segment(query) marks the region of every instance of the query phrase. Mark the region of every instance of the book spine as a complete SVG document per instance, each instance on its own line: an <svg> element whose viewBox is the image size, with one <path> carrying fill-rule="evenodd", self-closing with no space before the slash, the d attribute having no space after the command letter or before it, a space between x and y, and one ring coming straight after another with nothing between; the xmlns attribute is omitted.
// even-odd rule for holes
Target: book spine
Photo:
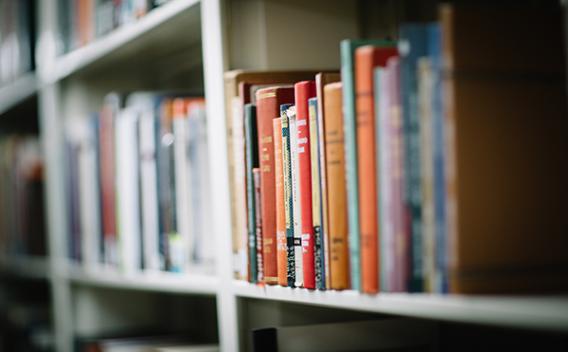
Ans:
<svg viewBox="0 0 568 352"><path fill-rule="evenodd" d="M288 117L285 112L281 110L282 140L283 178L285 215L286 237L287 259L287 286L294 287L295 283L295 258L294 237L293 214L293 196L292 173L291 156L290 133L289 122Z"/></svg>
<svg viewBox="0 0 568 352"><path fill-rule="evenodd" d="M249 281L254 283L258 282L257 244L256 243L256 210L259 206L255 201L255 195L253 169L258 167L258 150L256 124L256 107L250 103L245 106L245 115L246 157L247 165L246 169L247 195L248 227L248 239L249 253L248 257L250 272Z"/></svg>
<svg viewBox="0 0 568 352"><path fill-rule="evenodd" d="M283 169L282 152L282 129L281 118L277 118L273 120L274 159L275 169L276 203L276 231L277 253L277 263L278 283L283 286L287 286L287 266L286 227L284 201Z"/></svg>
<svg viewBox="0 0 568 352"><path fill-rule="evenodd" d="M380 288L381 292L389 292L391 288L390 278L393 267L392 259L394 250L393 241L393 224L391 210L392 187L390 187L389 181L391 177L391 164L390 162L391 148L389 136L389 106L388 95L389 89L387 85L385 70L382 68L377 68L374 72L375 77L374 82L375 87L374 92L375 97L376 133L377 138L376 145L377 169L377 183L379 184L378 213L380 238L379 253L380 262L379 266Z"/></svg>
<svg viewBox="0 0 568 352"><path fill-rule="evenodd" d="M311 289L315 289L315 246L312 207L312 189L311 152L308 99L315 96L315 81L304 81L295 84L296 115L298 135L298 163L300 206L302 213L301 234L302 242L303 282L305 288Z"/></svg>
<svg viewBox="0 0 568 352"><path fill-rule="evenodd" d="M157 120L151 105L140 115L140 127L139 131L140 145L140 173L142 188L141 197L143 213L142 224L143 239L144 267L148 270L159 270L160 264L158 246L159 242L158 237L159 230L158 189L157 173L156 154L156 128Z"/></svg>
<svg viewBox="0 0 568 352"><path fill-rule="evenodd" d="M247 228L246 187L245 160L244 115L243 106L239 97L235 97L232 103L233 110L232 115L233 144L232 148L234 164L234 173L236 216L235 220L238 239L238 274L240 279L247 280L248 267L247 256L247 251L248 247L247 242L248 233Z"/></svg>
<svg viewBox="0 0 568 352"><path fill-rule="evenodd" d="M312 177L311 181L312 185L312 216L314 237L315 271L315 284L317 289L322 290L326 289L324 240L322 222L322 208L321 204L322 200L321 183L320 171L322 167L319 155L318 117L317 111L318 103L317 98L310 98L308 102L309 106L310 136L310 142L311 163Z"/></svg>
<svg viewBox="0 0 568 352"><path fill-rule="evenodd" d="M349 289L349 267L348 248L347 199L345 171L344 135L343 133L341 83L333 83L324 86L325 103L324 103L326 154L326 162L329 208L330 260L331 277L330 288L335 289Z"/></svg>
<svg viewBox="0 0 568 352"><path fill-rule="evenodd" d="M358 174L357 151L356 118L355 99L354 56L355 45L350 40L343 40L340 45L341 63L341 76L343 85L342 89L343 99L343 111L345 158L345 164L347 188L349 245L351 288L355 290L360 290L361 286L360 265L360 237L359 214Z"/></svg>
<svg viewBox="0 0 568 352"><path fill-rule="evenodd" d="M427 27L422 24L411 24L400 27L400 41L406 44L407 50L401 50L401 57L400 64L401 76L400 88L402 92L402 114L404 134L404 168L406 175L404 179L404 192L405 204L409 217L407 226L409 233L407 234L408 240L411 244L410 261L410 279L408 283L408 289L412 292L419 292L423 291L424 265L422 255L423 251L422 220L422 199L420 166L420 123L418 111L417 62L418 58L426 55Z"/></svg>
<svg viewBox="0 0 568 352"><path fill-rule="evenodd" d="M378 240L379 236L377 218L377 186L376 181L374 112L373 89L373 68L377 64L374 59L376 48L371 46L359 47L355 52L355 78L357 137L358 180L360 236L361 290L366 293L378 293L378 256Z"/></svg>
<svg viewBox="0 0 568 352"><path fill-rule="evenodd" d="M255 207L256 229L256 244L257 278L258 282L264 282L264 265L263 258L264 260L263 247L263 230L262 211L260 206ZM255 204L261 204L261 173L260 168L255 168L253 169Z"/></svg>
<svg viewBox="0 0 568 352"><path fill-rule="evenodd" d="M289 109L287 114L289 118L290 134L291 161L292 177L293 207L294 246L295 270L295 287L303 287L303 259L301 239L301 230L302 218L300 198L299 177L298 143L297 122L294 107Z"/></svg>

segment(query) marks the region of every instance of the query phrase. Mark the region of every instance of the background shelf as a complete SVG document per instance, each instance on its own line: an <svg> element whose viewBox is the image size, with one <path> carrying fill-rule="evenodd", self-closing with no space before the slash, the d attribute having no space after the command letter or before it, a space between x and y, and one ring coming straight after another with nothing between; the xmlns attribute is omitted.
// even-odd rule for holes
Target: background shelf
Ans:
<svg viewBox="0 0 568 352"><path fill-rule="evenodd" d="M366 295L353 291L316 291L276 286L261 286L235 281L232 286L235 294L240 297L320 306L361 311L458 322L493 325L551 331L568 332L568 296L465 296L395 293L391 294Z"/></svg>
<svg viewBox="0 0 568 352"><path fill-rule="evenodd" d="M28 98L37 93L39 86L37 77L34 71L25 74L14 81L4 86L0 87L0 115L15 106L24 101Z"/></svg>
<svg viewBox="0 0 568 352"><path fill-rule="evenodd" d="M49 268L47 259L43 257L19 256L4 256L0 258L0 272L5 273L5 274L22 278L37 279L48 279L50 276Z"/></svg>
<svg viewBox="0 0 568 352"><path fill-rule="evenodd" d="M126 289L131 290L152 291L184 294L207 295L214 295L218 292L219 281L215 276L211 276L200 274L183 274L164 272L144 272L129 274L124 274L112 268L99 268L92 270L87 270L76 264L70 264L67 273L70 281L76 285Z"/></svg>

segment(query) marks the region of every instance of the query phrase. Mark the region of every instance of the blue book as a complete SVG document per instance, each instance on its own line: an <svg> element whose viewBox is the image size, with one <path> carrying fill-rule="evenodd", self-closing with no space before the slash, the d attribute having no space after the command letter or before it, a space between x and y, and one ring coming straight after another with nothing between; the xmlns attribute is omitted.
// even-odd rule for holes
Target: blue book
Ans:
<svg viewBox="0 0 568 352"><path fill-rule="evenodd" d="M422 224L422 194L421 171L420 136L420 122L418 102L418 84L417 63L420 58L427 55L428 39L428 24L405 24L400 27L399 50L401 61L401 84L402 108L404 139L404 201L410 215L410 222L408 238L411 244L410 262L410 279L407 285L410 292L422 292L424 288L424 270Z"/></svg>
<svg viewBox="0 0 568 352"><path fill-rule="evenodd" d="M349 231L348 235L350 262L350 268L351 288L355 290L361 290L361 286L360 239L359 212L358 180L356 108L355 86L354 57L355 50L359 47L366 45L383 46L393 46L397 43L386 40L343 40L340 44L341 66L341 78L343 86L343 110L345 154L348 209L348 225Z"/></svg>
<svg viewBox="0 0 568 352"><path fill-rule="evenodd" d="M256 119L256 106L252 104L246 104L244 108L245 146L246 162L247 203L248 221L248 244L249 250L248 257L250 277L250 281L254 283L258 282L257 254L256 231L256 212L255 195L253 169L259 167L258 152L257 122Z"/></svg>

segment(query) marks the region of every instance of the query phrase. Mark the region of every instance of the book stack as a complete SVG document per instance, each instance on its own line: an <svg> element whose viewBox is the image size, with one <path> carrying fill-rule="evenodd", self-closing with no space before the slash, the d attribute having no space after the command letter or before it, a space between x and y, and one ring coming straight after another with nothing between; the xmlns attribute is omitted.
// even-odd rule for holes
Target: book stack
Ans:
<svg viewBox="0 0 568 352"><path fill-rule="evenodd" d="M208 171L205 107L203 98L192 98L180 95L144 92L136 92L125 95L114 93L107 95L101 111L88 118L72 119L68 125L67 142L69 225L69 254L72 259L81 261L88 269L103 265L120 268L124 273L147 271L195 272L210 273L213 265L213 239L206 230L209 222Z"/></svg>
<svg viewBox="0 0 568 352"><path fill-rule="evenodd" d="M24 256L42 256L46 254L46 235L44 223L43 158L39 140L35 137L23 135L5 135L0 138L0 255L13 257Z"/></svg>
<svg viewBox="0 0 568 352"><path fill-rule="evenodd" d="M169 0L58 0L58 15L60 26L61 39L63 46L62 48L64 52L68 52L83 46L119 27L129 24L144 16L153 9L167 2Z"/></svg>
<svg viewBox="0 0 568 352"><path fill-rule="evenodd" d="M561 10L537 5L510 7L471 5L441 5L438 23L402 23L397 40L345 40L340 43L341 72L258 72L236 71L226 73L227 115L232 200L234 273L237 278L255 283L314 289L351 289L371 294L385 292L490 293L563 290L567 289L568 245L565 188L568 166L563 150L567 147L565 59L563 48ZM536 25L526 27L526 20Z"/></svg>
<svg viewBox="0 0 568 352"><path fill-rule="evenodd" d="M4 0L0 2L0 86L6 85L28 72L33 70L35 61L34 57L35 37L35 0Z"/></svg>

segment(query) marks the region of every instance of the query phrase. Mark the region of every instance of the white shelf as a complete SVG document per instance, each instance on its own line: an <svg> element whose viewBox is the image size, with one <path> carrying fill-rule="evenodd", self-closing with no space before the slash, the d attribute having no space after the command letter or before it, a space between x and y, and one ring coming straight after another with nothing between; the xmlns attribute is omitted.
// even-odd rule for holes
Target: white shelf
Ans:
<svg viewBox="0 0 568 352"><path fill-rule="evenodd" d="M87 270L79 265L69 265L67 273L69 280L75 284L85 286L101 287L133 290L162 292L184 294L207 295L216 295L218 290L219 283L217 278L211 275L195 274L194 275L186 274L163 272L142 272L134 274L123 274L112 268L99 268L91 270Z"/></svg>
<svg viewBox="0 0 568 352"><path fill-rule="evenodd" d="M168 43L173 44L171 34L181 27L175 22L181 17L185 24L195 30L182 34L193 39L200 39L199 0L175 0L167 3L151 11L143 17L131 23L126 24L86 45L58 58L55 63L55 69L49 73L47 81L54 82L62 79L96 63L109 59L124 57L126 52L135 56L141 56L145 55L139 51L141 47L150 48ZM181 16L182 13L190 17Z"/></svg>
<svg viewBox="0 0 568 352"><path fill-rule="evenodd" d="M29 72L12 82L0 87L0 114L1 114L20 103L29 97L37 93L38 89L38 81L35 72Z"/></svg>
<svg viewBox="0 0 568 352"><path fill-rule="evenodd" d="M448 321L494 325L542 330L568 332L568 296L464 296L420 294L389 294L367 295L352 291L315 291L304 289L296 289L278 286L257 286L245 282L235 281L233 287L235 294L240 297L278 301L336 308L440 320Z"/></svg>
<svg viewBox="0 0 568 352"><path fill-rule="evenodd" d="M21 278L38 279L49 279L49 270L48 261L45 257L22 256L2 256L0 259L0 271L9 275L16 276Z"/></svg>

